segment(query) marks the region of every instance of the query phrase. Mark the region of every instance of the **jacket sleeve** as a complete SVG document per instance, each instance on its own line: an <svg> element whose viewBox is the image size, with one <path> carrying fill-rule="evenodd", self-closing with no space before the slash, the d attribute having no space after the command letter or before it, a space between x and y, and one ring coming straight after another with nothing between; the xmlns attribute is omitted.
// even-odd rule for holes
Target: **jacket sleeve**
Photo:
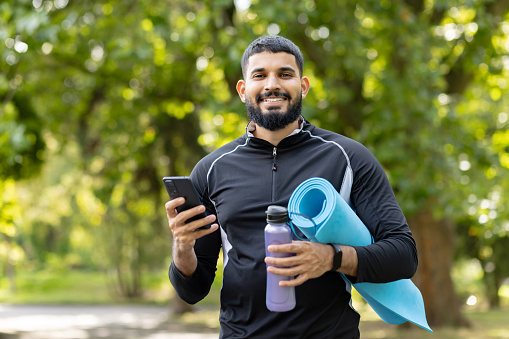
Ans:
<svg viewBox="0 0 509 339"><path fill-rule="evenodd" d="M199 254L197 250L198 265L196 270L191 277L185 277L175 266L174 262L172 261L169 270L169 278L177 294L181 299L190 304L195 304L204 298L209 292L215 277L216 266L219 252L220 244L218 248L216 238L220 231L218 230L212 234L200 239L195 246L195 250L198 247L209 250L207 251L200 250Z"/></svg>
<svg viewBox="0 0 509 339"><path fill-rule="evenodd" d="M359 160L352 164L354 168L354 182L352 187L351 198L357 214L369 230L374 239L374 243L367 246L355 246L358 256L358 274L354 282L362 282L383 283L412 277L415 273L418 264L416 245L404 215L397 202L387 177L380 164L368 150L362 147L363 156L354 158Z"/></svg>
<svg viewBox="0 0 509 339"><path fill-rule="evenodd" d="M181 299L190 304L195 304L204 298L209 292L215 277L217 262L221 246L221 238L220 229L204 237L197 239L195 246L195 252L197 257L198 265L196 270L191 277L185 277L176 267L172 259L169 271L169 278L177 294ZM195 169L191 175L191 178L200 196L201 201L205 206L208 214L215 214L215 210L212 203L208 197L206 180L206 176L199 176L199 170Z"/></svg>

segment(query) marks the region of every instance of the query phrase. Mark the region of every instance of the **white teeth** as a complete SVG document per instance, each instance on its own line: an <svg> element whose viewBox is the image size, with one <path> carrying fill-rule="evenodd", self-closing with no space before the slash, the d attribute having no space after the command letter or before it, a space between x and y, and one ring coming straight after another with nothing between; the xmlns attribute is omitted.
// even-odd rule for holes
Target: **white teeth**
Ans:
<svg viewBox="0 0 509 339"><path fill-rule="evenodd" d="M263 100L267 102L273 102L282 101L285 99L281 98L267 98Z"/></svg>

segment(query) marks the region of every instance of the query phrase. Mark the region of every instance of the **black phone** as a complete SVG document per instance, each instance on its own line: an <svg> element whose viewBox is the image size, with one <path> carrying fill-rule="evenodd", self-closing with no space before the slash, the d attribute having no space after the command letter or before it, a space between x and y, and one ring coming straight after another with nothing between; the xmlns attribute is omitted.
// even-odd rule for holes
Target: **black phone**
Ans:
<svg viewBox="0 0 509 339"><path fill-rule="evenodd" d="M164 177L163 182L171 200L180 197L185 198L185 203L182 205L177 207L177 212L179 213L183 211L197 206L202 204L196 189L193 184L189 177L180 176L182 177ZM204 212L198 215L193 217L186 220L186 223L206 217L206 213ZM197 229L208 229L212 226L209 224Z"/></svg>

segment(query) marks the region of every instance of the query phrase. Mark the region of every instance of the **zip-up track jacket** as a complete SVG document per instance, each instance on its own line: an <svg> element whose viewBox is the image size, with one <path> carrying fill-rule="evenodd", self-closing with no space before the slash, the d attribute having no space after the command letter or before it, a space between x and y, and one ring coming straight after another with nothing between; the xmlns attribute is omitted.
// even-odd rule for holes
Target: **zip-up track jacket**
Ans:
<svg viewBox="0 0 509 339"><path fill-rule="evenodd" d="M215 275L217 260L222 246L224 258L220 316L221 331L220 338L359 338L359 315L350 306L350 289L338 272L328 272L318 278L309 280L296 288L296 306L294 310L280 313L268 311L265 304L266 274L264 239L267 206L272 205L287 206L290 196L299 184L310 177L321 177L327 179L354 209L371 233L375 242L369 246L355 247L358 255L358 275L355 282L387 282L410 277L416 272L417 254L414 240L383 169L370 152L361 144L343 136L314 126L305 121L303 127L281 141L277 147L264 140L253 137L249 132L205 157L194 168L191 177L208 212L216 215L220 227L218 231L197 240L195 247L198 260L197 271L189 278L184 277L172 262L169 272L170 279L179 296L185 301L192 304L198 302L208 294Z"/></svg>

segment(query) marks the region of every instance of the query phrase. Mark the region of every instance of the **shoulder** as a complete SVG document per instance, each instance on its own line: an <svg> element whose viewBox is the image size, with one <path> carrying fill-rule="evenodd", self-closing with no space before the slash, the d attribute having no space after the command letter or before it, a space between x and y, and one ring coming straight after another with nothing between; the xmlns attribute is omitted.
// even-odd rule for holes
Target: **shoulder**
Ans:
<svg viewBox="0 0 509 339"><path fill-rule="evenodd" d="M218 160L225 156L234 152L240 147L246 144L247 137L244 135L224 145L213 151L201 159L196 165L193 170L190 177L194 180L205 180L210 170ZM200 179L197 178L200 177Z"/></svg>
<svg viewBox="0 0 509 339"><path fill-rule="evenodd" d="M308 133L309 133L311 137L316 138L325 143L330 143L341 149L351 166L357 168L368 163L378 164L378 162L372 153L362 143L335 132L314 126L310 124L303 130Z"/></svg>

